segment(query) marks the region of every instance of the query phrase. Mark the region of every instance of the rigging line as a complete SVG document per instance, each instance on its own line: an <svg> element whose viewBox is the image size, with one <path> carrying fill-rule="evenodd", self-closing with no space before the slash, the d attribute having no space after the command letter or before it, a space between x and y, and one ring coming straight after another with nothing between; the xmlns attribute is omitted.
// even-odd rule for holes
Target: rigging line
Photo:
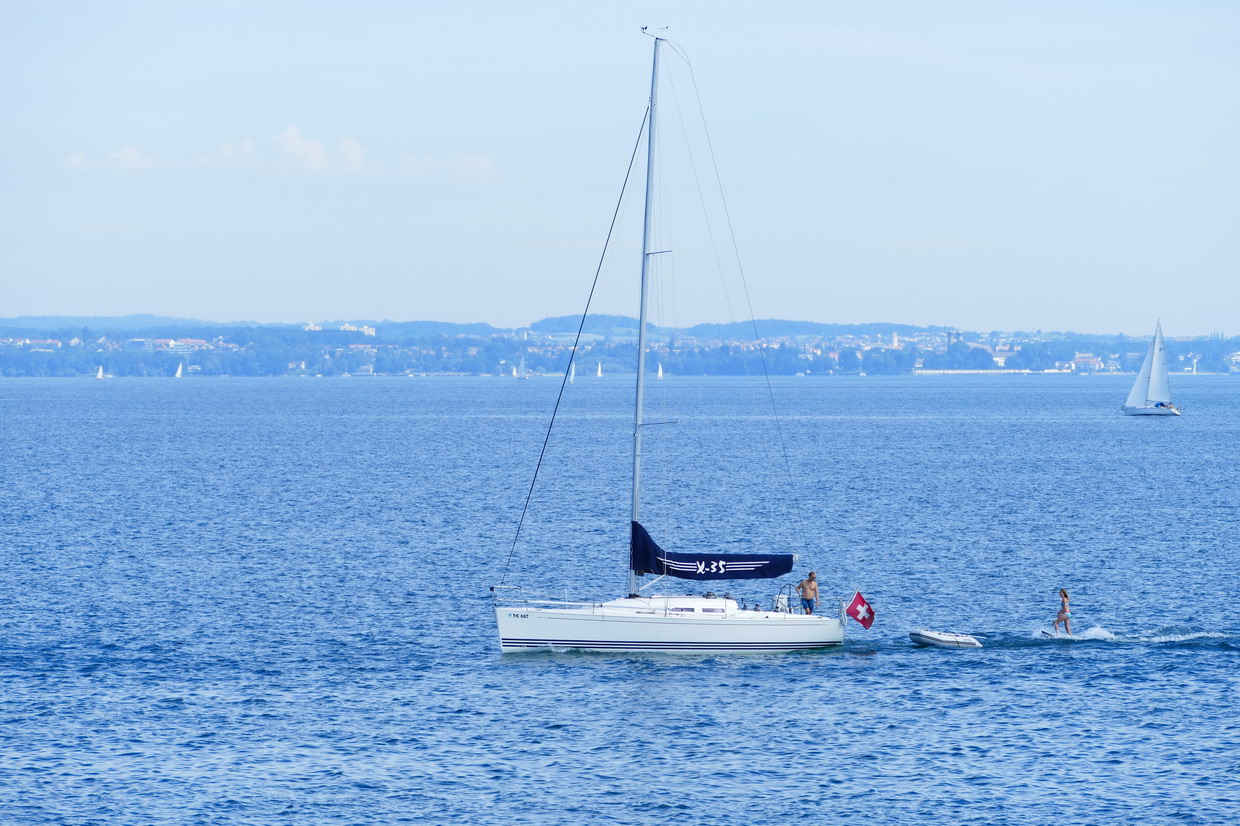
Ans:
<svg viewBox="0 0 1240 826"><path fill-rule="evenodd" d="M676 110L691 169L714 259L730 320L735 323L736 319L726 278L724 273L718 244L704 194L696 160L685 123L683 107L679 106L679 100L674 74L668 72L673 98L676 102ZM677 44L677 53L689 67L692 77L692 67L687 57ZM742 362L748 376L748 361L742 352ZM700 97L698 98L699 112L701 107Z"/></svg>
<svg viewBox="0 0 1240 826"><path fill-rule="evenodd" d="M684 107L680 106L675 74L669 71L667 75L670 81L673 97L676 102L676 111L702 213L719 282L730 322L737 323L737 316L732 298L727 276L724 270L714 223L711 219L711 211L705 198L701 176L699 172L697 156L694 152L692 142L689 137L684 115ZM741 363L746 377L752 376L751 359L746 349L741 349L740 354ZM684 62L692 75L692 66L687 54L679 44L675 44L675 52ZM765 454L773 459L774 453L767 437L762 438L760 445ZM766 368L759 348L759 356L764 377L766 375ZM703 112L699 95L697 101L699 113ZM799 526L800 514L796 512L797 524ZM806 545L802 539L798 544L802 548ZM719 178L716 164L715 172L717 182ZM695 95L697 91L695 80L693 82ZM705 119L702 115L702 123L705 131ZM782 434L778 435L782 446ZM752 307L749 318L753 319ZM773 400L771 406L774 412ZM769 435L764 431L763 436Z"/></svg>
<svg viewBox="0 0 1240 826"><path fill-rule="evenodd" d="M667 38L663 38L663 42L669 46L687 65L692 66L687 54L687 53L681 45L675 41L671 40Z"/></svg>
<svg viewBox="0 0 1240 826"><path fill-rule="evenodd" d="M675 75L668 72L679 121L694 180L723 294L730 319L735 324L737 320L727 279L723 269L719 247L704 194L696 160L685 123L683 109L679 104ZM684 62L688 69L720 197L733 247L734 257L748 308L749 319L754 329L755 341L759 338L755 316L748 291L738 247L708 129L693 68L686 51L677 43L666 41L672 46L674 51ZM764 355L762 347L756 347L788 480L793 481L790 461ZM803 548L807 546L803 517L798 500L793 496L793 506L796 522L798 544ZM742 349L741 361L746 377L750 376L750 359ZM768 448L764 439L763 448Z"/></svg>
<svg viewBox="0 0 1240 826"><path fill-rule="evenodd" d="M686 57L685 61L688 67L714 172L739 274L756 342L759 338L757 323L740 254L717 163L692 65ZM782 423L776 405L764 354L760 345L757 349L785 464L789 482L793 481L791 464L782 428ZM794 510L797 517L797 525L802 547L806 546L806 535L801 508L797 497L793 495Z"/></svg>
<svg viewBox="0 0 1240 826"><path fill-rule="evenodd" d="M685 123L683 107L680 106L674 74L668 72L673 96L677 104L676 110L698 197L721 289L730 321L736 323L737 319L728 282L722 263L719 247L709 209L705 198L697 162ZM742 366L746 377L751 376L750 359L743 348L740 353ZM677 43L677 55L682 58L693 74L689 59ZM701 112L700 96L696 101ZM706 122L702 116L703 126ZM717 166L715 172L718 179Z"/></svg>
<svg viewBox="0 0 1240 826"><path fill-rule="evenodd" d="M656 360L661 359L662 349L666 344L666 320L664 314L666 306L666 291L669 284L674 288L676 249L673 228L673 210L668 207L668 187L663 184L666 179L664 163L665 154L663 150L664 130L660 129L656 133L655 161L656 165L655 178L657 203L655 207L656 225L652 240L657 242L653 246L670 254L664 255L654 255L651 259L651 278L656 305L654 309L659 330L654 342L649 339L653 336L647 329L647 355L651 352L651 345L656 344ZM652 394L656 399L662 415L667 419L667 394L665 386L656 385ZM662 77L670 80L671 73L665 70Z"/></svg>
<svg viewBox="0 0 1240 826"><path fill-rule="evenodd" d="M644 115L614 211L579 326L564 374L544 440L510 550L501 575L501 585L505 584L506 578L532 498L532 496L547 449L552 431L578 349L591 304L607 254L641 142L642 136L645 132L650 113L649 105Z"/></svg>
<svg viewBox="0 0 1240 826"><path fill-rule="evenodd" d="M691 150L684 125L683 112L679 102L675 80L675 74L670 71L670 65L665 75L669 80L677 114L690 156L690 164L694 171L696 181L696 168L693 163ZM673 268L670 286L672 309L672 316L671 325L672 329L677 329L678 316L676 294L675 272ZM688 65L689 61L687 54L681 45L674 41L664 38L664 43L683 61ZM710 230L709 221L707 221L708 233Z"/></svg>
<svg viewBox="0 0 1240 826"><path fill-rule="evenodd" d="M684 144L704 221L717 274L730 321L736 324L737 318L720 252L719 243L704 192L696 154L685 123L684 108L680 105L675 73L669 71L666 75L668 77ZM742 349L740 353L741 363L746 377L752 376L751 359L746 350ZM760 443L763 452L773 460L774 454L768 438L763 438ZM687 56L677 43L677 53L689 68L691 75L693 70ZM700 114L702 110L700 96L697 100ZM762 365L763 375L767 375L764 361ZM802 540L798 544L803 548L806 543ZM715 173L718 182L718 172L716 164ZM800 519L800 514L796 513L798 524ZM705 130L705 120L703 115L702 122ZM752 321L753 315L751 307L750 315ZM759 357L761 361L761 351L759 347ZM779 439L782 446L782 433ZM694 81L694 90L696 94L696 85ZM758 403L758 397L753 400ZM774 412L773 400L771 406Z"/></svg>

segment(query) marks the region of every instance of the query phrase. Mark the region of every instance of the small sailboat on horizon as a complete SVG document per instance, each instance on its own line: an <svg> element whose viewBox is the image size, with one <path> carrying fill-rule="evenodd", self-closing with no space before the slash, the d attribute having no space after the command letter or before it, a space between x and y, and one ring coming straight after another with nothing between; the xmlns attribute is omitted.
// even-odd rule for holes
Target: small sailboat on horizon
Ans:
<svg viewBox="0 0 1240 826"><path fill-rule="evenodd" d="M176 371L174 377L178 379L183 378L183 366L184 368L183 362L179 363Z"/></svg>
<svg viewBox="0 0 1240 826"><path fill-rule="evenodd" d="M1133 416L1180 416L1181 412L1171 401L1164 341L1159 320L1156 325L1154 337L1128 396L1122 408L1123 414Z"/></svg>
<svg viewBox="0 0 1240 826"><path fill-rule="evenodd" d="M100 365L95 376L96 380L104 380L105 376L104 369L102 365Z"/></svg>

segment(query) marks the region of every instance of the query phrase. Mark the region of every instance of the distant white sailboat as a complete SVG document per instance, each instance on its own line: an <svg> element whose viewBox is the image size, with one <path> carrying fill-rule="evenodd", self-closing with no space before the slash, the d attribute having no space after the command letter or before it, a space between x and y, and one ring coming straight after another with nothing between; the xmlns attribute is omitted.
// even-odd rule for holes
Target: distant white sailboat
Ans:
<svg viewBox="0 0 1240 826"><path fill-rule="evenodd" d="M104 369L101 364L98 368L96 376L96 380L102 380L105 378Z"/></svg>
<svg viewBox="0 0 1240 826"><path fill-rule="evenodd" d="M575 361L570 364L569 383L571 384L575 382L575 374L576 370Z"/></svg>
<svg viewBox="0 0 1240 826"><path fill-rule="evenodd" d="M1152 343L1122 410L1127 415L1179 416L1181 411L1172 404L1170 395L1165 350L1160 321L1158 321Z"/></svg>
<svg viewBox="0 0 1240 826"><path fill-rule="evenodd" d="M664 378L663 370L661 362L658 365L657 374L657 378L661 380Z"/></svg>
<svg viewBox="0 0 1240 826"><path fill-rule="evenodd" d="M179 363L174 378L178 378L178 379L183 377L183 362Z"/></svg>
<svg viewBox="0 0 1240 826"><path fill-rule="evenodd" d="M517 378L518 374L516 365L513 365L511 369L511 374L513 378Z"/></svg>
<svg viewBox="0 0 1240 826"><path fill-rule="evenodd" d="M601 361L598 363L596 376L600 378L603 376Z"/></svg>

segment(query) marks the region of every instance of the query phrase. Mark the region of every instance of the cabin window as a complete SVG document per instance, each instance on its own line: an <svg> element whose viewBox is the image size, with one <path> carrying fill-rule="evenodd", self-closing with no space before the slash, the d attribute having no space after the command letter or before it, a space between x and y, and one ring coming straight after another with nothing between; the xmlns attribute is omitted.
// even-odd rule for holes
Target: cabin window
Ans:
<svg viewBox="0 0 1240 826"><path fill-rule="evenodd" d="M704 608L701 610L705 613L724 613L724 609L718 608Z"/></svg>
<svg viewBox="0 0 1240 826"><path fill-rule="evenodd" d="M695 609L691 607L674 607L670 609L672 613L673 612L690 613L695 611Z"/></svg>

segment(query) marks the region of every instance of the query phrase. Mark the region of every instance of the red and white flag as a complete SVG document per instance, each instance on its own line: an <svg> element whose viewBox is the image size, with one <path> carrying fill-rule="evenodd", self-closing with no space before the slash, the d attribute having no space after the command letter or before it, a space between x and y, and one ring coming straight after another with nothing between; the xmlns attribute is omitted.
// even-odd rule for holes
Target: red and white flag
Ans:
<svg viewBox="0 0 1240 826"><path fill-rule="evenodd" d="M859 592L855 592L854 596L850 604L846 610L847 615L851 617L868 630L871 626L874 620L874 613L872 608Z"/></svg>

